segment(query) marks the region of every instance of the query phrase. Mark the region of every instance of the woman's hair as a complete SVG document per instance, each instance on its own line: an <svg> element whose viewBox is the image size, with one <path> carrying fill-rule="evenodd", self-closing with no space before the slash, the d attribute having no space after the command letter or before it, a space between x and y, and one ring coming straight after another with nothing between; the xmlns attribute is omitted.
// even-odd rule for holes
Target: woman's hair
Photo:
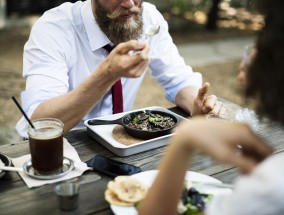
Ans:
<svg viewBox="0 0 284 215"><path fill-rule="evenodd" d="M257 111L262 115L267 116L271 119L280 122L284 125L284 48L284 0L257 0L256 3L265 17L265 24L258 37L256 45L257 53L249 69L247 76L247 82L246 95L249 97L255 97L257 102Z"/></svg>

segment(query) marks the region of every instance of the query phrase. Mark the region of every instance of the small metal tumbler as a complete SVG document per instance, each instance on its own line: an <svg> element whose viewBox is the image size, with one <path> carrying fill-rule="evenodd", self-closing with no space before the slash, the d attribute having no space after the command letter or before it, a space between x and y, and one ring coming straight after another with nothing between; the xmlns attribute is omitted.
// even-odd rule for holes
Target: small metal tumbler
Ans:
<svg viewBox="0 0 284 215"><path fill-rule="evenodd" d="M72 183L68 182L66 183L60 184L55 187L55 191L58 197L59 202L59 206L61 210L67 211L71 211L76 209L77 207L78 209L79 199L79 185L75 183Z"/></svg>

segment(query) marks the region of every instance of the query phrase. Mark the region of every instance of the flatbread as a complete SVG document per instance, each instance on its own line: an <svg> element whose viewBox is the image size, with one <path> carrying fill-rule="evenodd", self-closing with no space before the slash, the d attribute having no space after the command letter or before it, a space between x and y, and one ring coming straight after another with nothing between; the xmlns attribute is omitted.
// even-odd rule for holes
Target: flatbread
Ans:
<svg viewBox="0 0 284 215"><path fill-rule="evenodd" d="M136 138L133 137L127 134L123 126L119 125L118 125L116 126L115 126L112 132L112 135L114 139L120 143L129 146L127 145L131 145L137 143L142 142L143 140Z"/></svg>
<svg viewBox="0 0 284 215"><path fill-rule="evenodd" d="M120 200L116 195L116 194L111 191L112 190L107 189L105 192L105 197L106 201L113 205L122 206L131 206L135 204L133 203L131 203Z"/></svg>
<svg viewBox="0 0 284 215"><path fill-rule="evenodd" d="M108 184L108 189L112 191L119 199L125 202L129 202L134 203L141 201L145 196L148 190L148 187L146 186L138 180L132 177L128 176L118 176L113 180L115 181L110 181Z"/></svg>

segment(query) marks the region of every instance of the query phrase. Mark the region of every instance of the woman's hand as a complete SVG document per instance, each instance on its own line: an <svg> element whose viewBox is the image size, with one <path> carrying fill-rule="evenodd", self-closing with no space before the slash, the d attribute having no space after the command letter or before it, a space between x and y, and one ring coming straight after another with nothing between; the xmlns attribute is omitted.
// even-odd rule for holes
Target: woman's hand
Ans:
<svg viewBox="0 0 284 215"><path fill-rule="evenodd" d="M184 182L185 172L191 164L192 151L196 150L210 156L221 163L228 164L239 167L244 173L250 173L258 163L264 159L272 153L272 149L252 133L248 126L226 122L219 119L206 120L202 117L196 117L191 120L181 122L176 129L177 134L171 138L166 152L159 166L160 171L148 192L146 197L139 208L139 214L176 214L177 206L181 194L184 187ZM163 207L156 207L163 199Z"/></svg>
<svg viewBox="0 0 284 215"><path fill-rule="evenodd" d="M202 118L196 118L189 121L181 123L177 130L178 134L173 137L172 143L177 144L183 144L189 151L196 150L210 156L217 161L221 163L224 163L239 167L244 173L250 173L256 165L272 153L272 149L253 133L247 125L227 122L223 120L206 120Z"/></svg>

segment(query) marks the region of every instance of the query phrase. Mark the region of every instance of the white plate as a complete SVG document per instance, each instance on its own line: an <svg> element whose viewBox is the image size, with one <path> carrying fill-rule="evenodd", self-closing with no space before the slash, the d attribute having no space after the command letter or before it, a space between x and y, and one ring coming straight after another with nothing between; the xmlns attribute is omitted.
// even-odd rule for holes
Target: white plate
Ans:
<svg viewBox="0 0 284 215"><path fill-rule="evenodd" d="M189 171L187 171L185 178L185 179L189 181L208 182L220 183L221 184L222 182L210 176L205 175L200 173ZM149 187L151 186L158 172L157 170L150 170L133 175L131 176L139 180ZM111 205L111 210L117 215L136 215L138 214L136 210L133 206L119 206ZM207 187L203 187L202 192L210 194L217 195L221 193L230 193L231 189L220 188L214 187L209 187L205 186Z"/></svg>
<svg viewBox="0 0 284 215"><path fill-rule="evenodd" d="M115 154L122 157L127 156L145 151L167 145L168 144L168 140L170 136L174 135L173 133L148 140L142 140L136 144L128 145L128 146L120 143L113 138L112 133L113 130L116 125L105 125L93 126L88 124L89 119L84 121L84 123L87 128L89 134L96 140ZM92 118L95 119L112 120L120 118L126 114L138 111L147 110L154 110L163 111L171 114L175 116L179 122L187 119L171 111L161 107L157 106L151 106L153 107L148 107L127 112L96 118Z"/></svg>

